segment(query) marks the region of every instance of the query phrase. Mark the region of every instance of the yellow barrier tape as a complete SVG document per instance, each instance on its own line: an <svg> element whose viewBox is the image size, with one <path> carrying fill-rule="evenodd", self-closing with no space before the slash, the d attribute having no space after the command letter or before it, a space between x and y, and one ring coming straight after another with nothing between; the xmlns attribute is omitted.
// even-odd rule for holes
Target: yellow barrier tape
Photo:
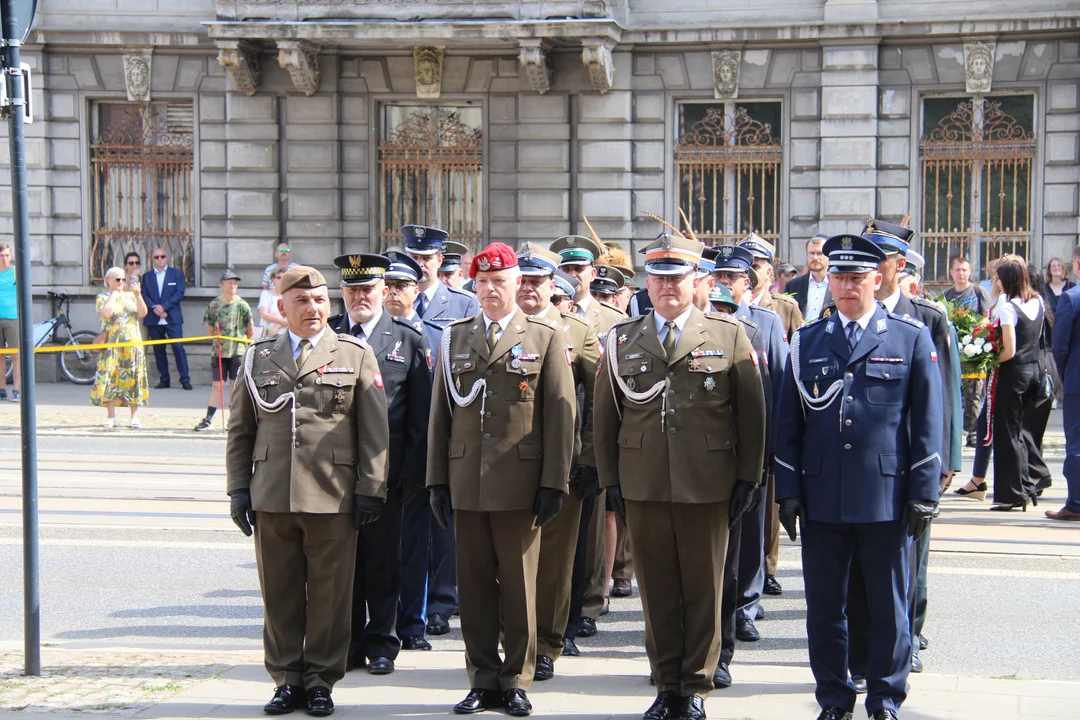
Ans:
<svg viewBox="0 0 1080 720"><path fill-rule="evenodd" d="M207 336L190 337L156 340L149 340L118 343L92 343L72 345L51 345L35 347L34 353L43 353L68 352L78 350L92 350L159 345L194 342L213 340L230 340L249 344L255 341L247 338L211 335ZM0 348L0 355L18 354L21 350L17 348Z"/></svg>
<svg viewBox="0 0 1080 720"><path fill-rule="evenodd" d="M982 373L962 373L962 379L986 379L988 374Z"/></svg>

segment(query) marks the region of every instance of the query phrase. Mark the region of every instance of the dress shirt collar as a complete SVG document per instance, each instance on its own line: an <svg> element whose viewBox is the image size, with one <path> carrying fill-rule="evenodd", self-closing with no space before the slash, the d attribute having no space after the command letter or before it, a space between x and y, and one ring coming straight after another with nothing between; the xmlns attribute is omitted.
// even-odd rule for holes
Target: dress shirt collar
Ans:
<svg viewBox="0 0 1080 720"><path fill-rule="evenodd" d="M515 305L511 310L509 314L502 318L497 320L493 320L488 317L486 313L482 313L483 318L485 325L485 335L492 322L498 322L501 331L505 331L510 325L512 319L518 310Z"/></svg>
<svg viewBox="0 0 1080 720"><path fill-rule="evenodd" d="M435 294L439 289L441 282L437 281L428 288L426 290L422 290L421 293L427 297L429 303L434 300Z"/></svg>
<svg viewBox="0 0 1080 720"><path fill-rule="evenodd" d="M370 339L375 327L382 317L383 309L380 308L367 322L361 323L361 327L364 333L365 340ZM349 329L351 335L355 327L355 325L347 313L345 317L349 317Z"/></svg>
<svg viewBox="0 0 1080 720"><path fill-rule="evenodd" d="M303 338L296 335L289 329L288 333L293 356L296 358L299 354L299 343ZM318 333L309 339L312 349L316 348L326 331L325 327Z"/></svg>
<svg viewBox="0 0 1080 720"><path fill-rule="evenodd" d="M808 273L809 283L809 287L814 288L820 288L824 289L828 287L828 275L825 276L820 282L815 279L812 273Z"/></svg>
<svg viewBox="0 0 1080 720"><path fill-rule="evenodd" d="M691 305L682 313L671 320L676 324L677 331L681 333L685 326L695 306ZM654 310L653 317L654 321L654 325L658 335L662 338L665 324L669 321Z"/></svg>
<svg viewBox="0 0 1080 720"><path fill-rule="evenodd" d="M898 288L894 293L884 300L882 301L887 312L894 313L900 298L901 292Z"/></svg>
<svg viewBox="0 0 1080 720"><path fill-rule="evenodd" d="M856 320L855 321L859 326L861 331L865 331L867 328L871 319L875 313L876 307L872 306L868 312ZM841 328L846 331L848 325L852 320L837 310L837 314L841 322Z"/></svg>

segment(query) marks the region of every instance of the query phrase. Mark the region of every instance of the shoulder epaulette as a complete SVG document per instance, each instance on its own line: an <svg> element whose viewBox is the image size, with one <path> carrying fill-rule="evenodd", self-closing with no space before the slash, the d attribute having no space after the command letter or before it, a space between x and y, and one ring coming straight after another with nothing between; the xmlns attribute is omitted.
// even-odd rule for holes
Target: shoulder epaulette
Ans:
<svg viewBox="0 0 1080 720"><path fill-rule="evenodd" d="M887 314L889 318L904 322L917 328L922 328L926 325L916 318L911 317L890 312Z"/></svg>
<svg viewBox="0 0 1080 720"><path fill-rule="evenodd" d="M576 314L567 312L562 312L561 314L564 319L567 319L580 324L586 327L591 327L588 322Z"/></svg>
<svg viewBox="0 0 1080 720"><path fill-rule="evenodd" d="M729 314L724 313L706 312L705 311L704 316L709 319L725 322L734 325L739 325L740 320Z"/></svg>
<svg viewBox="0 0 1080 720"><path fill-rule="evenodd" d="M352 344L356 345L360 347L368 347L366 343L360 340L354 336L348 333L338 333L337 336L339 340L346 341Z"/></svg>
<svg viewBox="0 0 1080 720"><path fill-rule="evenodd" d="M771 314L775 316L779 319L780 318L779 314L775 311L768 308L764 308L759 306L751 306L751 311L761 312Z"/></svg>
<svg viewBox="0 0 1080 720"><path fill-rule="evenodd" d="M274 340L279 336L276 335L270 335L254 340L252 344L260 344L270 342Z"/></svg>
<svg viewBox="0 0 1080 720"><path fill-rule="evenodd" d="M401 318L397 317L392 317L393 323L407 328L412 331L422 336L422 331L417 328L410 322Z"/></svg>
<svg viewBox="0 0 1080 720"><path fill-rule="evenodd" d="M771 297L776 300L790 304L794 304L797 305L797 301L794 300L794 298L786 294L778 292L773 292L775 293L771 293Z"/></svg>
<svg viewBox="0 0 1080 720"><path fill-rule="evenodd" d="M474 321L479 316L477 315L472 316L451 321L445 327L449 327L465 323ZM424 320L425 324L429 321Z"/></svg>
<svg viewBox="0 0 1080 720"><path fill-rule="evenodd" d="M560 326L555 322L546 317L526 315L526 320L542 326L548 329L553 330L557 329Z"/></svg>
<svg viewBox="0 0 1080 720"><path fill-rule="evenodd" d="M612 326L613 328L622 326L641 321L648 317L648 314L631 317L627 317L618 321Z"/></svg>
<svg viewBox="0 0 1080 720"><path fill-rule="evenodd" d="M452 293L469 297L475 297L474 294L464 290L447 285L444 282L444 287Z"/></svg>
<svg viewBox="0 0 1080 720"><path fill-rule="evenodd" d="M944 315L945 311L935 302L919 297L910 298L911 302L921 307L932 309L937 312Z"/></svg>
<svg viewBox="0 0 1080 720"><path fill-rule="evenodd" d="M816 325L827 319L827 316L823 316L814 320L805 322L797 328L796 327L795 332L801 331L805 329Z"/></svg>
<svg viewBox="0 0 1080 720"><path fill-rule="evenodd" d="M599 304L605 307L618 313L624 317L628 317L627 313L615 306L603 301L599 301Z"/></svg>
<svg viewBox="0 0 1080 720"><path fill-rule="evenodd" d="M758 329L758 324L748 318L738 317L740 318L736 318L745 325L754 329Z"/></svg>

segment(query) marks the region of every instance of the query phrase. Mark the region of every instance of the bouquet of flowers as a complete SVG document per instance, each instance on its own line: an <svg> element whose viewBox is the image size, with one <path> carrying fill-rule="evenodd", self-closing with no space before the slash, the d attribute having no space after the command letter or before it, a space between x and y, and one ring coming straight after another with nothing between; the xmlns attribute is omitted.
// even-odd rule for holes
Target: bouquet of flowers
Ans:
<svg viewBox="0 0 1080 720"><path fill-rule="evenodd" d="M956 330L958 338L963 338L972 334L974 330L984 318L971 311L969 308L954 301L944 301L945 307L949 320L954 326Z"/></svg>
<svg viewBox="0 0 1080 720"><path fill-rule="evenodd" d="M975 373L988 375L1000 366L1000 354L1002 347L1002 337L1000 323L996 320L985 320L960 337L960 354L965 373Z"/></svg>

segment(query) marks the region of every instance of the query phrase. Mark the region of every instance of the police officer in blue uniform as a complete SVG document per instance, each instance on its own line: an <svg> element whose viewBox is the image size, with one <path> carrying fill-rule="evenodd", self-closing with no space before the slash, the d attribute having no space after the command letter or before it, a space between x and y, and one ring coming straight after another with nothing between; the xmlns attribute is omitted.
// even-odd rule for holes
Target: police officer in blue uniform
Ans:
<svg viewBox="0 0 1080 720"><path fill-rule="evenodd" d="M448 287L461 289L464 279L462 271L462 258L468 251L467 246L450 240L444 241L443 259L438 271L438 280Z"/></svg>
<svg viewBox="0 0 1080 720"><path fill-rule="evenodd" d="M809 654L821 713L818 720L850 720L857 694L847 675L848 631L846 613L849 571L856 566L863 572L873 624L870 628L866 708L872 720L894 719L906 696L905 684L910 669L911 639L907 609L911 538L922 535L936 509L941 471L943 412L938 356L927 328L918 321L887 312L873 300L882 277L877 267L886 254L873 242L855 234L831 237L823 249L829 258L830 287L837 313L801 327L794 335L778 407L775 441L776 489L781 524L795 540L797 518L802 530L802 563L806 589Z"/></svg>
<svg viewBox="0 0 1080 720"><path fill-rule="evenodd" d="M444 284L438 278L438 272L444 261L449 235L445 230L419 225L406 225L401 228L406 252L422 268L415 305L416 313L422 320L444 329L452 322L477 315L482 311L474 294ZM452 529L444 530L436 524L430 524L430 551L426 615L426 631L433 636L449 633L449 619L457 606L456 573L454 535ZM439 342L432 345L433 355L437 355ZM423 538L415 538L419 542L424 542Z"/></svg>
<svg viewBox="0 0 1080 720"><path fill-rule="evenodd" d="M367 666L369 673L379 675L392 673L401 644L395 633L401 578L400 550L403 500L417 494L424 496L428 419L431 397L430 356L423 334L411 324L384 311L383 304L388 292L385 279L391 264L389 258L373 254L352 254L335 257L346 312L328 319L329 329L363 340L375 352L387 400L390 437L386 506L378 521L360 527L353 588L352 633L346 669Z"/></svg>

